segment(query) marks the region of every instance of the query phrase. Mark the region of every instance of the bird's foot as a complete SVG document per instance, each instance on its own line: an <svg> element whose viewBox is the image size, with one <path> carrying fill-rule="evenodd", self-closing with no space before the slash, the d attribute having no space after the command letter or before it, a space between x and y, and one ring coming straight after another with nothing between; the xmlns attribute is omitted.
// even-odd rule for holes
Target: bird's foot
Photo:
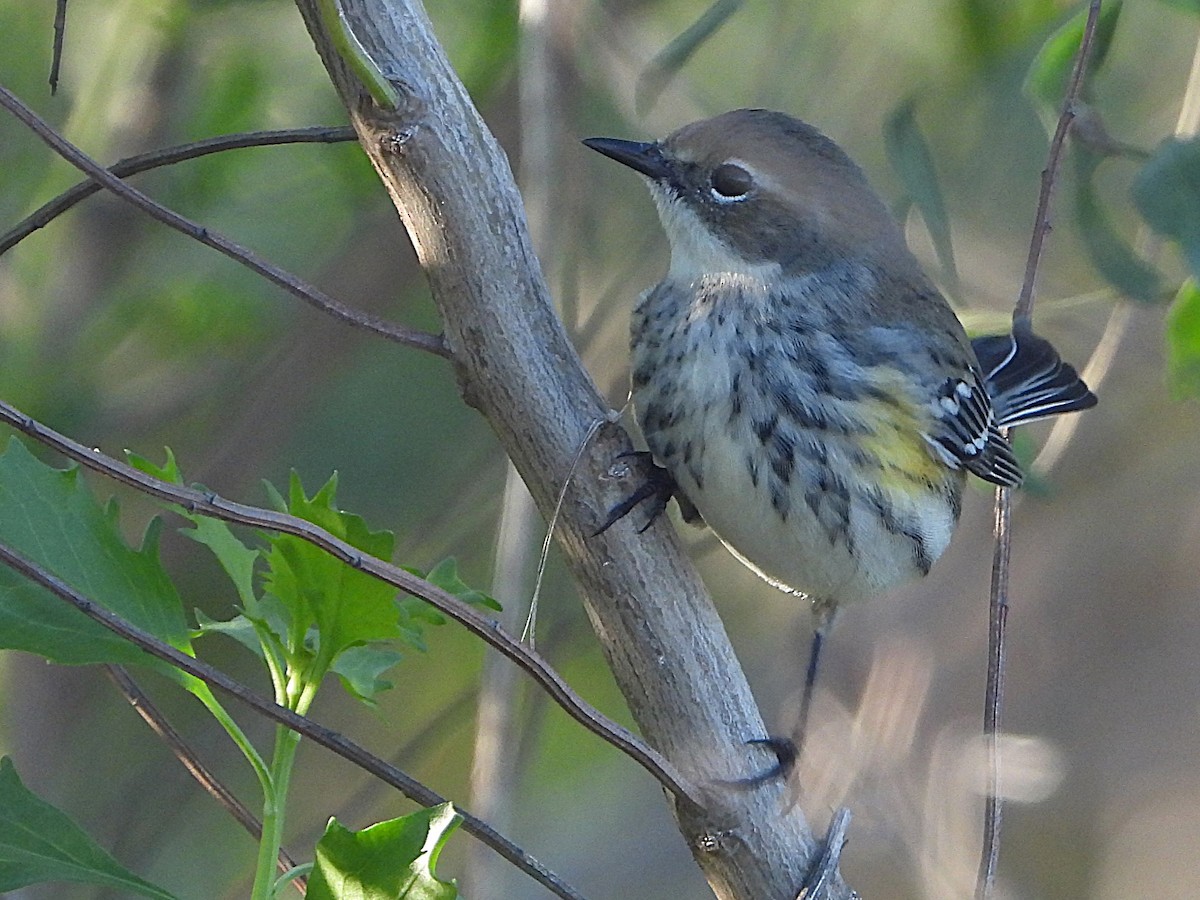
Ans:
<svg viewBox="0 0 1200 900"><path fill-rule="evenodd" d="M728 785L739 789L750 790L771 782L787 780L794 771L799 757L800 748L792 738L772 736L747 741L747 744L766 747L776 756L775 764L752 776L727 782Z"/></svg>
<svg viewBox="0 0 1200 900"><path fill-rule="evenodd" d="M628 451L618 455L617 460L633 458L640 463L645 473L644 479L630 495L610 508L606 519L594 533L592 537L600 535L642 503L648 501L648 514L645 523L638 529L639 533L645 532L664 511L671 498L677 495L678 489L676 482L667 470L654 463L651 452L646 451Z"/></svg>

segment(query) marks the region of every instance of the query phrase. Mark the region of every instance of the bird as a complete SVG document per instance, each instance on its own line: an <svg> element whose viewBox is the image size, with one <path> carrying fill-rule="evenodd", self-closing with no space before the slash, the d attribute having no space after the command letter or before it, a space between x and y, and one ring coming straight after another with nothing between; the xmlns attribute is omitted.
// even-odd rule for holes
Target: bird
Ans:
<svg viewBox="0 0 1200 900"><path fill-rule="evenodd" d="M589 137L582 144L639 173L647 183L671 249L667 274L640 298L630 320L632 408L648 449L646 480L610 512L599 533L647 502L649 524L674 497L686 521L707 525L735 557L772 585L811 602L814 625L795 739L757 739L774 749L780 764L752 784L787 770L802 747L823 643L837 610L927 575L948 546L959 517L968 472L1003 488L1019 486L1023 476L1005 429L1096 405L1097 398L1051 345L1022 320L1007 334L969 338L954 311L912 254L892 213L848 154L815 127L782 112L739 108L683 127L658 142Z"/></svg>

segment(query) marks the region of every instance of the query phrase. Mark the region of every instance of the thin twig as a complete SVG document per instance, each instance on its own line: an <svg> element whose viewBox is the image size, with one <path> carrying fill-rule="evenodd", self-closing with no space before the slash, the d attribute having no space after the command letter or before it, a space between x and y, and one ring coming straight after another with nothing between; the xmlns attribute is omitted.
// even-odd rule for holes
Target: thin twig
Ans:
<svg viewBox="0 0 1200 900"><path fill-rule="evenodd" d="M1096 394L1110 372L1119 346L1125 335L1132 320L1135 304L1123 298L1113 309L1101 338L1088 361L1080 372L1082 378ZM1200 39L1195 46L1187 82L1173 134L1178 138L1193 138L1200 129ZM1031 471L1044 478L1062 456L1075 433L1081 420L1078 416L1063 416L1057 418L1038 455L1030 466ZM1158 262L1163 240L1142 222L1134 242L1135 252L1149 265L1153 266Z"/></svg>
<svg viewBox="0 0 1200 900"><path fill-rule="evenodd" d="M313 523L286 514L225 500L213 493L166 482L78 443L35 420L0 399L0 420L85 466L134 489L201 514L239 524L291 534L313 544L348 565L427 602L504 654L529 674L574 720L639 763L671 793L700 805L699 791L657 752L624 728L585 702L543 658L505 632L497 622L447 592L393 564L366 554Z"/></svg>
<svg viewBox="0 0 1200 900"><path fill-rule="evenodd" d="M52 97L56 93L59 81L63 52L65 33L67 0L57 0L53 28L53 40L51 68L48 80Z"/></svg>
<svg viewBox="0 0 1200 900"><path fill-rule="evenodd" d="M204 764L131 676L124 666L108 663L103 669L127 701L154 733L159 736L192 777L256 840L262 840L262 823ZM280 848L277 866L282 875L298 865L285 849ZM305 893L306 879L299 877L292 880L301 894Z"/></svg>
<svg viewBox="0 0 1200 900"><path fill-rule="evenodd" d="M984 900L990 896L994 886L998 861L1002 823L1002 799L1000 777L999 733L1002 717L1011 543L1011 490L998 487L996 494L994 528L995 542L990 591L987 681L983 727L988 763L984 818L983 846L976 888L976 900Z"/></svg>
<svg viewBox="0 0 1200 900"><path fill-rule="evenodd" d="M998 734L1002 723L1005 641L1008 607L1008 587L1011 552L1011 497L1009 488L997 488L995 504L995 542L989 604L989 635L988 668L984 713L984 731L988 757L988 791L985 803L982 847L975 894L977 900L985 900L992 895L998 862L1002 815ZM1031 330L1035 283L1045 238L1050 229L1050 209L1057 174L1066 138L1075 115L1076 105L1085 76L1100 12L1101 0L1091 0L1078 54L1067 89L1058 123L1050 144L1047 163L1042 173L1041 186L1025 274L1013 315L1013 330Z"/></svg>
<svg viewBox="0 0 1200 900"><path fill-rule="evenodd" d="M51 573L0 543L0 561L70 604L90 618L152 655L242 702L268 718L329 749L400 791L422 806L429 807L445 802L443 798L421 783L344 736L261 696L225 674L126 622L83 595ZM582 896L526 852L477 818L459 809L463 819L463 829L483 841L555 894L567 900L583 900Z"/></svg>
<svg viewBox="0 0 1200 900"><path fill-rule="evenodd" d="M833 884L838 868L842 852L846 843L851 814L849 808L841 807L834 815L827 830L821 854L814 864L796 900L822 900L828 887Z"/></svg>
<svg viewBox="0 0 1200 900"><path fill-rule="evenodd" d="M356 134L351 126L313 126L300 128L237 133L217 136L190 143L164 148L125 158L108 167L109 173L120 178L227 150L297 143L338 143L356 140ZM104 189L96 181L86 180L76 184L36 210L0 237L0 255L6 253L22 240L42 228L86 198Z"/></svg>
<svg viewBox="0 0 1200 900"><path fill-rule="evenodd" d="M1041 175L1041 185L1028 257L1021 289L1013 314L1014 327L1031 328L1035 283L1045 238L1051 228L1050 209L1059 166L1066 138L1076 114L1076 106L1088 64L1101 6L1101 0L1091 0L1079 51L1070 80L1059 119L1049 147L1047 164Z"/></svg>
<svg viewBox="0 0 1200 900"><path fill-rule="evenodd" d="M442 337L402 326L351 308L215 231L187 219L124 182L69 142L7 89L0 87L0 105L6 108L58 154L117 196L142 210L158 221L228 256L300 299L343 322L372 331L398 343L449 359L450 353Z"/></svg>

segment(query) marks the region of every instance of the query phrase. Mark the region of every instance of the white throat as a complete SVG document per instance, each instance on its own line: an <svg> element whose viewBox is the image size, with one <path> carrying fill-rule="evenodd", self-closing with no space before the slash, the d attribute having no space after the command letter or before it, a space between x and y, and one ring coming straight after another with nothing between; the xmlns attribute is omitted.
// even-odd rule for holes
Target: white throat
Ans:
<svg viewBox="0 0 1200 900"><path fill-rule="evenodd" d="M772 281L780 275L780 265L774 262L750 262L714 234L687 205L661 186L651 182L651 192L671 248L671 260L667 280L690 283L705 277L729 275L752 281Z"/></svg>

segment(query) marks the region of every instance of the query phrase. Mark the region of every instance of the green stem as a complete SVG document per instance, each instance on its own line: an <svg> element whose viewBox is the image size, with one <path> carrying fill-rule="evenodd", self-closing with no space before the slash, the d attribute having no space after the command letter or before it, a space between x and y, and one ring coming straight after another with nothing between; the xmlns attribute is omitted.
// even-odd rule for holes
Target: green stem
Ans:
<svg viewBox="0 0 1200 900"><path fill-rule="evenodd" d="M400 101L399 92L387 79L352 31L337 0L318 0L318 9L333 46L372 95L373 99L384 108L393 110L398 108Z"/></svg>
<svg viewBox="0 0 1200 900"><path fill-rule="evenodd" d="M205 707L226 732L246 758L258 779L266 799L272 794L272 777L266 766L265 762L236 723L219 702L205 683L189 678L188 689Z"/></svg>
<svg viewBox="0 0 1200 900"><path fill-rule="evenodd" d="M274 789L264 803L262 821L263 830L258 853L255 877L251 900L270 900L274 896L276 864L283 837L286 803L292 769L300 739L299 734L283 726L277 726L270 775Z"/></svg>

